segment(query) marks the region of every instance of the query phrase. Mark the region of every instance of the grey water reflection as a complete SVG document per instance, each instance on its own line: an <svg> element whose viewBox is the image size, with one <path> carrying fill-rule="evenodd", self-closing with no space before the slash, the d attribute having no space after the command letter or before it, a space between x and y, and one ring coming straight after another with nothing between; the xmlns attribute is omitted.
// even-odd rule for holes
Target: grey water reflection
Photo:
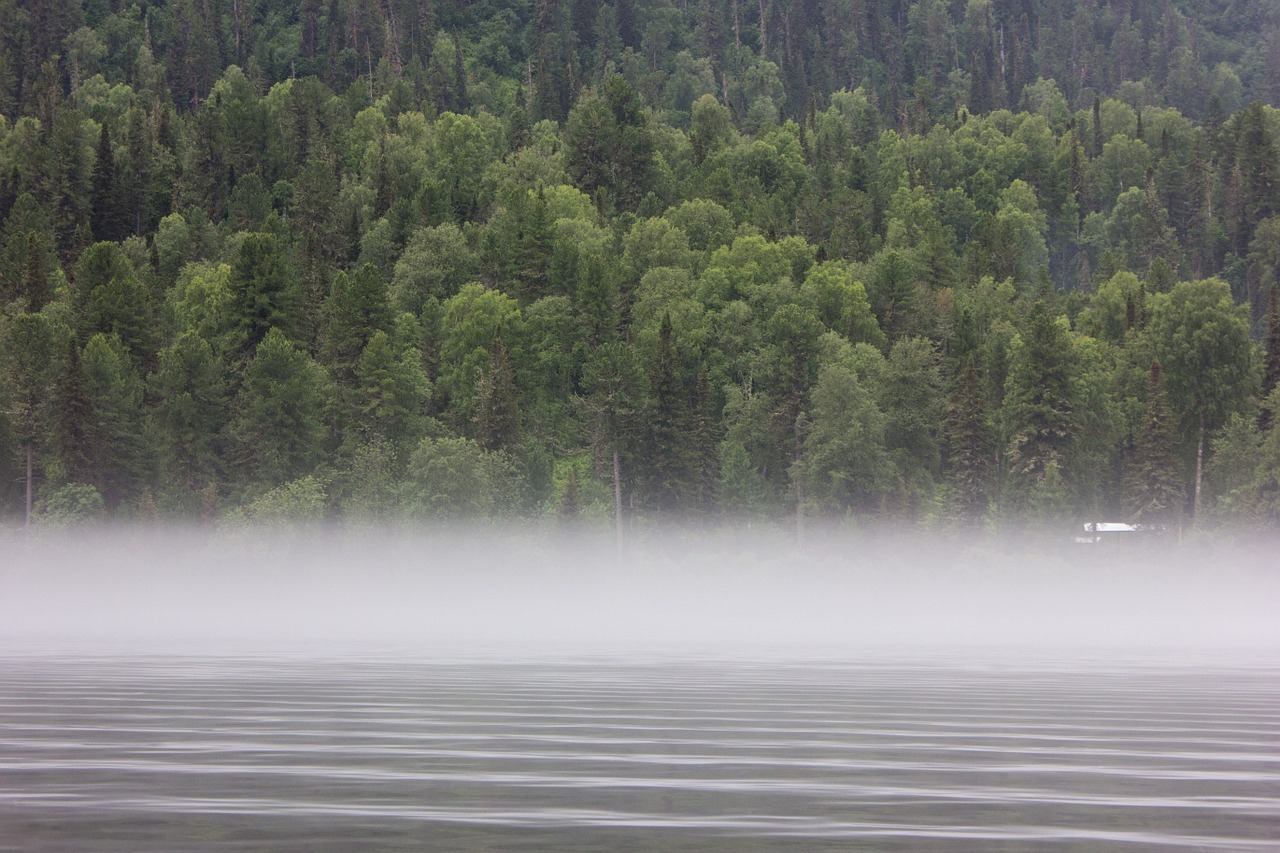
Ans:
<svg viewBox="0 0 1280 853"><path fill-rule="evenodd" d="M361 656L49 654L31 650L0 657L0 849L31 851L364 850L696 850L725 851L924 850L979 851L1182 849L1280 850L1280 671L1265 660L1076 657L989 660L959 655L788 658L653 654L502 654L430 659L389 652Z"/></svg>

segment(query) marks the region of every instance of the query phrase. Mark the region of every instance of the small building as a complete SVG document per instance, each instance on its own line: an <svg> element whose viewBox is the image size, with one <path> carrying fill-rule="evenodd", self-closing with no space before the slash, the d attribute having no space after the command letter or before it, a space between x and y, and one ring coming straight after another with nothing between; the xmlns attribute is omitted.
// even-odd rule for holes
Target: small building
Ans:
<svg viewBox="0 0 1280 853"><path fill-rule="evenodd" d="M1075 543L1088 544L1134 542L1166 533L1164 525L1143 525L1115 522L1096 521L1084 523L1082 532L1075 537Z"/></svg>

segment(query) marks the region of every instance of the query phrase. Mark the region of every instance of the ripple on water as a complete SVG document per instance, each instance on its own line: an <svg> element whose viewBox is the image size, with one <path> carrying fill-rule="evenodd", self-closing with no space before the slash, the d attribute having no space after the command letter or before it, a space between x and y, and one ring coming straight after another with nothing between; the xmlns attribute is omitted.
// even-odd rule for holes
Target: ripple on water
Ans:
<svg viewBox="0 0 1280 853"><path fill-rule="evenodd" d="M291 658L67 658L11 656L0 661L0 849L40 850L369 849L663 849L946 850L1280 849L1280 682L1273 667L1149 664L1074 670L1066 665L985 667L912 661L866 663L624 660L434 662L401 658L320 661Z"/></svg>

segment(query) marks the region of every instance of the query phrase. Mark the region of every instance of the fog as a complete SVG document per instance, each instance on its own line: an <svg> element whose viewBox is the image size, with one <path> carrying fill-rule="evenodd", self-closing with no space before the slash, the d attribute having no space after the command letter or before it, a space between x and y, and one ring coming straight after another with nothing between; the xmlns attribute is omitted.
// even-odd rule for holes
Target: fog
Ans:
<svg viewBox="0 0 1280 853"><path fill-rule="evenodd" d="M1280 649L1280 579L1274 543L1151 542L1079 544L1066 537L926 536L914 530L813 530L801 546L791 535L742 528L701 531L674 529L633 532L620 550L610 535L529 529L200 531L145 529L0 535L0 637L9 649L128 644L150 650L301 647L339 651L390 643L432 655L487 648L572 649L585 654L613 649L710 649L744 646L781 652L827 650L843 654L887 649L1036 651L1056 649L1251 652L1269 656Z"/></svg>

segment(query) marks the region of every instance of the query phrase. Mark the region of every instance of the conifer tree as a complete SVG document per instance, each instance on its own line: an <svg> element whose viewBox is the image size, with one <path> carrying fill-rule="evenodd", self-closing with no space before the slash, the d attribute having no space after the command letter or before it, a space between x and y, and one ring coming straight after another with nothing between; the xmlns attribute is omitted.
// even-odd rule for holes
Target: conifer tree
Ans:
<svg viewBox="0 0 1280 853"><path fill-rule="evenodd" d="M148 390L154 402L150 412L151 422L157 438L165 480L170 490L178 496L180 504L193 511L197 509L202 489L215 486L221 476L222 458L219 434L227 419L228 400L222 367L209 344L196 331L188 331L159 353L157 370L148 378Z"/></svg>
<svg viewBox="0 0 1280 853"><path fill-rule="evenodd" d="M283 250L275 236L263 232L245 236L232 264L229 284L232 319L232 330L228 350L237 361L245 362L251 357L270 329L278 328L287 336L296 328L296 293L287 274Z"/></svg>
<svg viewBox="0 0 1280 853"><path fill-rule="evenodd" d="M0 328L4 335L0 355L4 368L11 422L22 450L25 473L25 522L30 525L33 503L36 451L46 433L49 402L48 390L55 372L55 326L41 314L20 314Z"/></svg>
<svg viewBox="0 0 1280 853"><path fill-rule="evenodd" d="M116 334L135 359L148 359L154 352L155 331L149 296L130 263L117 244L109 242L99 242L85 250L75 268L73 277L75 286L73 306L78 315L80 338L85 340L97 333Z"/></svg>
<svg viewBox="0 0 1280 853"><path fill-rule="evenodd" d="M696 484L690 468L690 436L691 416L688 394L682 376L679 356L674 339L670 313L663 316L656 350L650 371L651 396L646 418L647 429L646 475L648 500L657 511L663 514L676 514L684 511Z"/></svg>
<svg viewBox="0 0 1280 853"><path fill-rule="evenodd" d="M365 433L360 438L385 441L392 452L399 458L421 437L431 393L431 385L421 366L420 354L415 348L399 354L387 332L379 331L373 335L360 358L356 379L359 396L359 424Z"/></svg>
<svg viewBox="0 0 1280 853"><path fill-rule="evenodd" d="M1068 334L1042 301L1038 301L1033 307L1020 341L1013 354L1005 388L1004 417L1009 438L1006 454L1014 492L1022 496L1035 493L1047 505L1059 502L1058 496L1051 497L1044 492L1051 487L1055 493L1070 486L1063 478L1063 458L1077 434L1076 399L1074 384L1076 365L1073 344Z"/></svg>
<svg viewBox="0 0 1280 853"><path fill-rule="evenodd" d="M244 383L233 404L234 416L228 427L232 455L244 484L270 488L312 473L321 461L328 430L324 415L330 392L325 374L306 354L297 350L280 329L273 327L265 334L245 372Z"/></svg>
<svg viewBox="0 0 1280 853"><path fill-rule="evenodd" d="M978 373L972 364L967 364L960 373L949 407L946 430L947 448L947 473L954 493L956 510L963 521L981 518L986 512L990 491L992 450L989 429L986 422L986 407Z"/></svg>
<svg viewBox="0 0 1280 853"><path fill-rule="evenodd" d="M98 483L92 463L98 458L98 431L82 365L80 348L73 336L67 340L66 351L57 382L54 386L53 404L55 432L63 463L66 467L65 476L70 482L83 484Z"/></svg>
<svg viewBox="0 0 1280 853"><path fill-rule="evenodd" d="M1186 491L1179 475L1173 451L1175 437L1172 420L1165 399L1162 384L1162 372L1159 362L1153 361L1149 370L1147 405L1143 423L1136 437L1132 456L1126 472L1126 505L1131 517L1137 522L1151 524L1172 523L1181 514L1186 497Z"/></svg>
<svg viewBox="0 0 1280 853"><path fill-rule="evenodd" d="M1280 283L1273 283L1270 289L1266 330L1264 375L1261 396L1265 399L1280 383Z"/></svg>
<svg viewBox="0 0 1280 853"><path fill-rule="evenodd" d="M108 124L104 123L101 128L91 180L90 214L94 239L100 241L119 240L125 236L125 225L123 221L120 186Z"/></svg>
<svg viewBox="0 0 1280 853"><path fill-rule="evenodd" d="M84 379L92 410L92 434L95 439L90 446L93 483L101 494L108 512L114 512L127 500L139 496L148 477L151 454L145 438L142 407L143 387L127 351L118 338L98 333L86 343L83 355Z"/></svg>
<svg viewBox="0 0 1280 853"><path fill-rule="evenodd" d="M476 406L474 418L475 437L480 446L488 450L512 450L518 445L519 429L518 394L515 379L515 371L501 334L499 332L490 348L488 365L481 375L476 395Z"/></svg>
<svg viewBox="0 0 1280 853"><path fill-rule="evenodd" d="M716 423L708 371L705 365L698 370L692 407L692 424L689 440L692 462L693 487L692 492L692 506L702 515L712 510L719 472L716 433Z"/></svg>
<svg viewBox="0 0 1280 853"><path fill-rule="evenodd" d="M323 310L325 323L321 336L322 359L331 366L336 380L342 385L350 385L353 381L363 353L376 332L390 332L392 324L392 312L386 286L373 264L366 264L350 275L342 272L335 276Z"/></svg>

